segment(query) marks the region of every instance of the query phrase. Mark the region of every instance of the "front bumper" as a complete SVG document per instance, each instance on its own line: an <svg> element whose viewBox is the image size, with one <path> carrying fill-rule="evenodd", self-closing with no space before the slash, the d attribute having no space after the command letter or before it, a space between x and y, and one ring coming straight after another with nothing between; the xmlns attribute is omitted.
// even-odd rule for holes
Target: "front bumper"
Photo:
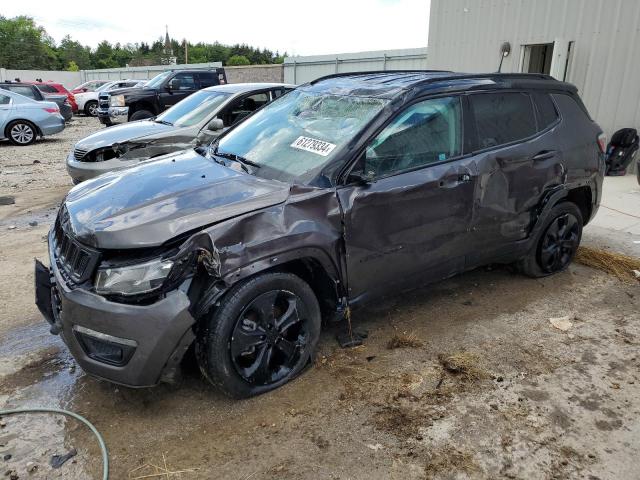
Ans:
<svg viewBox="0 0 640 480"><path fill-rule="evenodd" d="M124 123L128 121L129 107L110 107L106 109L102 106L98 111L98 117L101 123L108 125Z"/></svg>
<svg viewBox="0 0 640 480"><path fill-rule="evenodd" d="M66 161L67 172L76 184L108 172L128 168L139 163L139 160L123 160L116 158L100 162L87 162L77 161L74 156L73 151L68 154Z"/></svg>
<svg viewBox="0 0 640 480"><path fill-rule="evenodd" d="M45 318L52 326L52 333L59 333L73 356L84 371L95 376L120 384L133 387L154 386L162 379L170 376L178 366L185 352L195 337L192 328L194 320L189 310L190 302L186 294L179 289L169 293L162 299L150 305L130 305L113 302L82 288L69 288L57 267L52 249L52 238L50 233L49 240L51 269L36 260L36 304Z"/></svg>

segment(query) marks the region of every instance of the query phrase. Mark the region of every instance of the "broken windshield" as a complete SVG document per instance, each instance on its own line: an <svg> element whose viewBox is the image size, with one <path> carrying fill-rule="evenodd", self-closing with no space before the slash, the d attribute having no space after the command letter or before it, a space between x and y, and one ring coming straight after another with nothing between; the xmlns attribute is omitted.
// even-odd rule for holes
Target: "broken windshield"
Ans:
<svg viewBox="0 0 640 480"><path fill-rule="evenodd" d="M253 115L220 140L217 151L223 154L242 157L262 167L253 173L258 176L294 183L306 183L316 176L347 142L359 133L373 117L377 115L389 101L385 99L339 95L295 90L268 105Z"/></svg>

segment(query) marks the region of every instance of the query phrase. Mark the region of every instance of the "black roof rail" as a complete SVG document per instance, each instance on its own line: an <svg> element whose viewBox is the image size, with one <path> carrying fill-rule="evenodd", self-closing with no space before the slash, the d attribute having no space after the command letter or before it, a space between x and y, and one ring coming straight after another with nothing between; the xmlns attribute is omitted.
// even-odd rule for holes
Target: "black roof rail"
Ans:
<svg viewBox="0 0 640 480"><path fill-rule="evenodd" d="M535 80L545 80L558 81L550 75L534 73L478 73L474 74L470 73L462 73L456 74L455 72L443 70L383 70L381 71L343 72L320 77L310 82L310 84L314 84L320 81L339 77L389 73L393 74L412 73L448 73L453 74L448 76L438 76L429 78L416 82L416 84L425 84L446 81L470 79L492 79Z"/></svg>
<svg viewBox="0 0 640 480"><path fill-rule="evenodd" d="M452 71L440 70L424 70L417 69L413 70L379 70L367 71L345 72L336 73L320 77L308 83L314 84L320 81L333 78L348 76L370 75L373 74L389 74L412 73L453 73Z"/></svg>

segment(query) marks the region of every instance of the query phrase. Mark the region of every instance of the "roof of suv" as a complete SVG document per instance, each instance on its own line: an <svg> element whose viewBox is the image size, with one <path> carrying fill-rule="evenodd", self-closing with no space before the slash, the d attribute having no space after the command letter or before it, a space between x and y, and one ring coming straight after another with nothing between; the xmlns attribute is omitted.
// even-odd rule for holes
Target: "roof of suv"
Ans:
<svg viewBox="0 0 640 480"><path fill-rule="evenodd" d="M334 74L318 78L308 84L312 90L323 91L329 91L346 95L355 95L374 96L384 98L393 98L402 91L413 89L424 90L446 89L451 90L465 90L482 87L491 88L551 88L555 90L576 90L573 85L555 80L552 76L540 74L516 73L466 73L430 70L396 70L390 71L355 72Z"/></svg>
<svg viewBox="0 0 640 480"><path fill-rule="evenodd" d="M225 92L233 94L247 92L255 90L275 88L281 87L288 88L295 88L295 85L293 85L282 83L237 83L233 84L227 84L211 86L202 90L209 91Z"/></svg>

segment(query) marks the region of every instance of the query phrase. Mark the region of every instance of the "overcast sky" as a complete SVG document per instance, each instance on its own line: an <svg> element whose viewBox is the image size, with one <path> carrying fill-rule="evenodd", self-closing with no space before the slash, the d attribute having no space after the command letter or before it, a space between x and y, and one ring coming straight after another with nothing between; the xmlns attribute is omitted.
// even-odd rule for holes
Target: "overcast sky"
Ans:
<svg viewBox="0 0 640 480"><path fill-rule="evenodd" d="M58 43L66 34L84 44L94 47L102 40L125 43L152 42L164 33L167 23L171 37L179 39L187 38L191 42L218 42L226 44L242 43L296 55L309 55L385 49L422 47L427 45L430 0L316 0L312 2L301 0L260 1L256 0L181 1L161 0L111 0L104 2L33 0L19 2L2 0L1 14L8 17L23 15L33 16Z"/></svg>

